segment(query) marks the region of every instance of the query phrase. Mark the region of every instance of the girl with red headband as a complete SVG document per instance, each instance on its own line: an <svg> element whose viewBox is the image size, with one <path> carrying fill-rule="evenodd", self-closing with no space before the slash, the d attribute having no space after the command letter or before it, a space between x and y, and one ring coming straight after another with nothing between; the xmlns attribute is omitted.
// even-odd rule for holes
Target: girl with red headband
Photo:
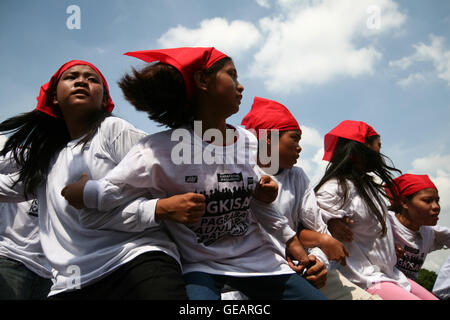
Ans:
<svg viewBox="0 0 450 320"><path fill-rule="evenodd" d="M311 199L317 200L318 213L325 223L334 218L340 219L346 217L354 221L349 227L353 234L353 241L344 243L349 255L346 266L338 266L340 270L346 278L372 294L377 294L384 299L428 299L427 291L422 288L411 283L400 270L395 267L396 259L393 235L390 222L387 216L388 209L386 201L384 187L391 191L396 187L393 182L392 171L400 171L387 165L382 154L367 141L369 137L378 135L375 130L364 122L354 121L344 121L325 136L325 154L324 159L330 162L323 177L313 190L315 194ZM313 208L316 204L307 201L305 205ZM371 174L376 175L381 182L376 181Z"/></svg>
<svg viewBox="0 0 450 320"><path fill-rule="evenodd" d="M417 281L418 273L422 266L428 253L441 249L445 246L450 247L450 229L447 227L436 226L440 210L438 190L435 185L427 175L405 174L394 179L399 189L397 189L399 202L391 205L389 216L393 229L395 241L401 252L396 267L404 273L410 279Z"/></svg>
<svg viewBox="0 0 450 320"><path fill-rule="evenodd" d="M155 214L161 217L178 246L183 263L183 270L189 299L220 299L220 293L225 284L235 287L251 298L268 299L320 299L324 298L314 287L290 268L283 254L279 253L265 237L250 210L255 202L271 203L276 196L276 184L267 176L258 181L255 171L257 142L255 137L245 129L228 125L225 120L238 111L244 87L238 81L237 71L231 58L213 48L175 48L126 53L152 64L123 77L119 84L125 96L138 110L145 111L151 119L172 129L149 136L133 148L119 165L102 180L79 181L65 189L66 198L76 206L106 210L123 202L125 195L144 189L149 191L156 197L167 198L157 201ZM191 205L183 208L172 205L172 195L188 193ZM192 219L180 221L171 217L183 210L192 213Z"/></svg>
<svg viewBox="0 0 450 320"><path fill-rule="evenodd" d="M294 234L296 234L305 247L310 248L310 252L320 260L312 259L305 278L310 279L328 298L339 299L373 299L371 295L351 283L335 270L329 269L328 259L338 261L345 265L345 260L348 255L345 248L341 242L335 239L328 234L321 233L303 228L302 223L302 207L303 197L309 186L309 179L301 168L295 165L302 149L299 144L302 137L302 131L297 121L285 106L272 100L255 97L251 110L243 119L242 123L248 130L254 130L261 143L267 144L267 150L273 145L278 148L278 168L272 177L279 184L279 194L274 204L279 211L288 221L288 225ZM266 208L261 207L259 211L260 216L266 213L268 218L275 215ZM259 163L258 170L261 174L265 174L268 164ZM326 271L319 268L321 264L325 264L328 270L326 278L321 275ZM276 224L273 229L281 229ZM274 135L275 131L279 134L278 138ZM259 153L265 152L260 147ZM282 240L279 245L284 248ZM280 237L274 242L279 243ZM268 131L266 137L263 131Z"/></svg>
<svg viewBox="0 0 450 320"><path fill-rule="evenodd" d="M12 153L20 169L16 174L0 175L0 197L2 201L18 202L28 198L38 198L39 212L39 231L43 251L51 266L54 283L49 294L54 299L117 299L186 298L176 247L164 230L156 228L134 233L93 229L88 226L100 220L111 222L109 215L96 213L89 214L68 205L60 192L67 183L85 172L96 178L101 178L121 160L131 147L147 135L127 122L111 115L114 105L109 93L107 82L97 68L89 62L74 60L64 64L41 89L36 110L8 119L0 124L0 132L13 132L0 154Z"/></svg>

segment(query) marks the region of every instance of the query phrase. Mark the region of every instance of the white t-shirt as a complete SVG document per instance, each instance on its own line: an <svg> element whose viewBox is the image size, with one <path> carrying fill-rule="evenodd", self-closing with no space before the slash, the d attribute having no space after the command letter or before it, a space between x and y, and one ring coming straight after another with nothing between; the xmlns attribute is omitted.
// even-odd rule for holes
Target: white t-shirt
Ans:
<svg viewBox="0 0 450 320"><path fill-rule="evenodd" d="M262 221L262 226L270 234L280 250L284 253L286 241L294 236L302 223L301 219L302 211L302 205L305 192L308 188L309 184L309 180L302 168L294 166L293 168L281 170L283 172L271 177L278 183L278 195L276 199L272 204L274 206L259 206L258 211L259 217L258 221ZM308 254L313 254L323 262L328 269L329 267L329 262L325 254L319 247L308 249ZM287 228L282 224L282 220L277 218L273 208L275 208L286 220ZM263 168L257 167L255 171L261 176L267 174Z"/></svg>
<svg viewBox="0 0 450 320"><path fill-rule="evenodd" d="M12 203L0 202L0 255L23 263L30 270L42 277L47 278L51 277L50 267L48 262L43 253L39 238L38 217L38 208L36 199L18 203ZM0 173L5 174L13 173L17 171L11 152L4 157L0 157Z"/></svg>
<svg viewBox="0 0 450 320"><path fill-rule="evenodd" d="M443 246L450 247L450 229L446 227L434 226L423 226L416 232L405 227L396 217L394 212L389 212L389 217L393 230L395 243L400 245L405 251L404 256L397 261L396 267L401 271L409 278L417 281L418 273L422 266L428 253L445 247Z"/></svg>
<svg viewBox="0 0 450 320"><path fill-rule="evenodd" d="M445 299L446 300L450 299L450 256L449 256L444 264L441 268L439 272L438 276L436 280L432 291L435 295L441 299Z"/></svg>
<svg viewBox="0 0 450 320"><path fill-rule="evenodd" d="M158 199L189 192L202 193L206 198L206 212L200 222L189 225L185 225L171 221L164 222L179 248L184 273L195 271L234 276L249 276L293 273L284 258L267 239L249 208L257 201L252 199L252 194L258 178L254 171L256 163L257 140L251 133L242 128L236 128L237 139L235 143L224 147L206 143L191 129L187 127L157 133L144 139L131 150L119 165L104 178L98 181L87 181L84 192L84 201L87 207L106 210L126 202L122 199L143 189L148 191Z"/></svg>
<svg viewBox="0 0 450 320"><path fill-rule="evenodd" d="M130 261L140 254L150 251L162 251L178 260L179 259L176 247L164 229L151 221L147 224L154 227L141 232L134 233L106 230L89 229L89 217L97 218L95 211L89 213L73 208L61 195L61 191L67 184L77 181L84 172L94 179L100 179L116 166L134 144L147 135L122 119L108 116L103 122L92 140L85 146L76 144L81 138L70 142L52 159L48 176L46 182L36 190L39 207L39 222L41 243L44 253L51 264L53 277L55 282L51 289L50 295L74 289L104 277L125 263ZM16 175L0 175L0 200L5 201L18 201L23 200L23 187L19 184L11 188ZM98 213L98 218L106 215ZM138 223L131 219L128 223Z"/></svg>
<svg viewBox="0 0 450 320"><path fill-rule="evenodd" d="M395 267L396 261L396 256L394 246L394 239L389 219L386 218L386 224L387 230L385 236L380 237L382 228L380 223L374 214L369 211L368 207L362 198L358 193L352 182L348 181L348 197L346 202L342 207L343 192L336 179L330 179L315 194L324 224L332 218L338 218L349 217L355 222L349 227L353 233L353 241L343 243L350 255L346 258L347 266L338 266L342 274L352 282L365 290L375 284L383 281L395 283L407 290L410 291L410 286L406 276ZM388 211L384 200L381 201L381 205L376 201L375 196L368 191L371 198L376 206L386 216ZM314 192L312 189L307 192Z"/></svg>

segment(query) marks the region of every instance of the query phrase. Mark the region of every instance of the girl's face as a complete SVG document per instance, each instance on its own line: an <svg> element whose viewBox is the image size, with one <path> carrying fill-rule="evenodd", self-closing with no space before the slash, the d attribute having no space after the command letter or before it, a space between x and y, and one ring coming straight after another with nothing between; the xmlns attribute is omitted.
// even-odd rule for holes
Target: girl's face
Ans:
<svg viewBox="0 0 450 320"><path fill-rule="evenodd" d="M56 92L53 102L58 105L65 120L74 116L81 117L92 114L94 112L106 107L107 101L104 91L103 84L99 75L90 67L86 65L76 65L63 72L57 85Z"/></svg>
<svg viewBox="0 0 450 320"><path fill-rule="evenodd" d="M425 225L429 226L433 226L437 224L438 218L440 211L440 207L439 202L440 198L437 190L432 188L429 188L418 191L411 200L406 199L403 203L403 208L407 210L407 213L411 221L415 224L419 226Z"/></svg>
<svg viewBox="0 0 450 320"><path fill-rule="evenodd" d="M285 169L292 168L296 163L302 149L299 144L301 137L301 130L292 130L280 132L279 145L279 165L281 169Z"/></svg>
<svg viewBox="0 0 450 320"><path fill-rule="evenodd" d="M208 90L214 103L214 111L219 113L226 118L239 111L239 106L241 102L244 87L239 83L237 71L233 62L229 60L214 76L208 87Z"/></svg>

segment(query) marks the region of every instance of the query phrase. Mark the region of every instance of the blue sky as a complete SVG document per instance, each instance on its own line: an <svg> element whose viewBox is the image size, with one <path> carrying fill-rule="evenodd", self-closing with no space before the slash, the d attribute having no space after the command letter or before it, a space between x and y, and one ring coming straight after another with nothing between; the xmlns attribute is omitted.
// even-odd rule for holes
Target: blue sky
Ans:
<svg viewBox="0 0 450 320"><path fill-rule="evenodd" d="M65 62L72 59L88 60L98 66L107 79L116 105L115 114L149 133L154 133L161 129L125 101L116 82L133 66L142 66L138 60L121 55L128 51L181 46L213 46L233 57L245 89L240 111L229 119L230 124L238 124L250 108L254 96L277 100L291 110L303 129L303 152L299 163L313 180L319 178L325 164L321 161L323 136L341 121L347 119L366 121L382 136L382 151L404 172L429 174L440 190L442 209L439 225L450 226L450 136L448 126L450 118L450 2L439 0L230 0L163 0L143 1L105 0L87 1L39 0L1 0L0 5L0 92L3 102L0 108L0 120L34 109L39 88ZM430 255L424 267L437 271L450 252L442 250ZM71 4L80 7L80 29L69 29L65 23L73 15L65 11Z"/></svg>

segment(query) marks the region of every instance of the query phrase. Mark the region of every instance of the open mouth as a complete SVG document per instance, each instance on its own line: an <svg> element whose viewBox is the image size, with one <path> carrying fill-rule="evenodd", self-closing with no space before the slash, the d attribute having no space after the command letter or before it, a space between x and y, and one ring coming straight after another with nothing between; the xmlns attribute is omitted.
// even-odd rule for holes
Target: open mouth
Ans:
<svg viewBox="0 0 450 320"><path fill-rule="evenodd" d="M78 89L74 91L73 90L72 95L80 95L89 96L89 92L86 90L82 89Z"/></svg>

